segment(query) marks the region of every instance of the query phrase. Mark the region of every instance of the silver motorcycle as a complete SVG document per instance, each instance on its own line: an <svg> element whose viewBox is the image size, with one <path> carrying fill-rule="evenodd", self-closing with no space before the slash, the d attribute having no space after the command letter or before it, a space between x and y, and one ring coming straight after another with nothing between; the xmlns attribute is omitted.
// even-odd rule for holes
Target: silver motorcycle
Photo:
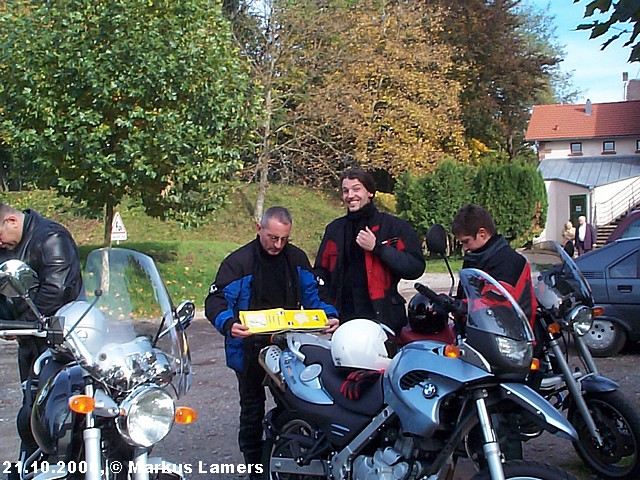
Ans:
<svg viewBox="0 0 640 480"><path fill-rule="evenodd" d="M316 335L298 332L286 332L261 351L260 361L267 374L267 383L277 405L265 418L267 437L263 463L269 479L285 479L319 477L339 479L373 480L446 479L452 477L458 458L479 455L477 463L482 468L473 478L477 480L493 479L566 480L575 478L556 467L533 461L504 461L490 411L517 407L526 411L530 421L562 437L576 439L576 431L545 399L525 385L533 356L533 335L522 310L501 285L485 273L474 269L462 269L459 276L468 303L461 303L447 296L440 296L422 285L422 290L449 311L466 315L466 336L455 346L435 341L416 341L404 347L392 359L381 375L372 364L370 369L356 370L337 364L335 351L340 330L359 320L347 322L337 330L331 341ZM361 343L355 331L342 352L348 352ZM356 394L360 380L367 380L367 388Z"/></svg>
<svg viewBox="0 0 640 480"><path fill-rule="evenodd" d="M175 422L190 423L197 414L187 406L176 407L176 401L190 389L190 355L185 330L194 318L195 305L185 301L175 308L152 258L128 249L104 248L92 252L88 257L84 274L85 294L83 298L65 305L53 317L42 316L28 294L38 282L35 272L23 262L11 260L0 265L0 293L26 302L38 318L36 322L0 321L0 335L41 337L47 339L48 348L35 363L27 394L32 390L31 432L39 448L28 458L22 458L18 463L21 478L43 480L82 478L89 480L125 479L139 480L158 479L168 480L184 478L178 465L151 455L152 448L168 434Z"/></svg>

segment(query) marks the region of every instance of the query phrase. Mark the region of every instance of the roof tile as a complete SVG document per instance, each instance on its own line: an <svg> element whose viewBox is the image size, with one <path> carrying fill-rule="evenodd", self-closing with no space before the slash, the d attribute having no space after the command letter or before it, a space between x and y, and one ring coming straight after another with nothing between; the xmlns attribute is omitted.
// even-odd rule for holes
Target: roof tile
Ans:
<svg viewBox="0 0 640 480"><path fill-rule="evenodd" d="M525 138L528 141L542 141L566 139L583 139L603 137L640 136L640 100L632 101L592 104L590 116L586 114L586 104L539 105L534 107Z"/></svg>

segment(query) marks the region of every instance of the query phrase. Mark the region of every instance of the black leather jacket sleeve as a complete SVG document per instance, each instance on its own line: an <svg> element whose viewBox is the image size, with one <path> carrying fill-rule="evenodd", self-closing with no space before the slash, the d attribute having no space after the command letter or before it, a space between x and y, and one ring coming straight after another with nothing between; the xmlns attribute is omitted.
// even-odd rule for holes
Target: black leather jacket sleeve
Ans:
<svg viewBox="0 0 640 480"><path fill-rule="evenodd" d="M75 245L68 236L54 231L43 240L37 263L37 270L39 281L39 286L35 295L32 299L40 312L45 315L52 315L61 307L67 303L78 298L82 285L79 259ZM29 309L20 315L20 320L35 319L35 315Z"/></svg>

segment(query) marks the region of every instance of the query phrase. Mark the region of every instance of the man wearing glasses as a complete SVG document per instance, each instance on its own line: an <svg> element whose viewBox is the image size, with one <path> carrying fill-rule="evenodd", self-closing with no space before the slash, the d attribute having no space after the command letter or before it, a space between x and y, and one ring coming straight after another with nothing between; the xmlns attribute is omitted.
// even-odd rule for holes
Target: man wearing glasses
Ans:
<svg viewBox="0 0 640 480"><path fill-rule="evenodd" d="M259 350L270 342L268 335L255 335L239 322L239 311L275 308L294 309L323 309L329 319L326 332L333 332L338 326L337 311L333 306L321 301L318 294L316 277L311 273L311 266L307 256L301 249L289 243L292 224L292 218L287 208L277 206L267 209L257 227L257 238L227 256L220 266L205 302L205 315L218 331L225 336L225 349L227 365L235 371L238 381L240 400L240 424L238 436L239 447L247 465L260 465L263 442L262 418L265 412L265 392L262 383L266 373L258 363ZM250 478L261 478L260 472L250 469Z"/></svg>

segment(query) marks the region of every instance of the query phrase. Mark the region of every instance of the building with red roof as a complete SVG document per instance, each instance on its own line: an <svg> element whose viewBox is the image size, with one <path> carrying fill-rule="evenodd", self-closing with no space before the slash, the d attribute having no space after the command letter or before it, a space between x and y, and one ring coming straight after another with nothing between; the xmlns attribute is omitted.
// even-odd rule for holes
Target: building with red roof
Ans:
<svg viewBox="0 0 640 480"><path fill-rule="evenodd" d="M561 240L562 226L570 219L576 226L579 215L585 215L588 222L596 226L598 230L598 242L602 244L618 220L640 205L640 100L596 104L558 105L542 105L534 107L525 139L534 143L538 154L539 167L546 184L549 204L546 227L540 239Z"/></svg>

